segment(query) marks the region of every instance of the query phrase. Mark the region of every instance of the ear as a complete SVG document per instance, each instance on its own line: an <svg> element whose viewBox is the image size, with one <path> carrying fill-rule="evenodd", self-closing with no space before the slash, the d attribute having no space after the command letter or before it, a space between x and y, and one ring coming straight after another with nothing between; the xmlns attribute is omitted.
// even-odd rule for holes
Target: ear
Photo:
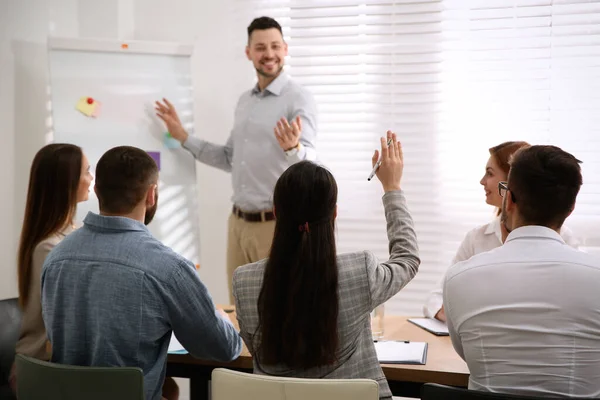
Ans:
<svg viewBox="0 0 600 400"><path fill-rule="evenodd" d="M568 213L566 218L567 218L571 215L575 208L575 203L571 208L569 212L570 213Z"/></svg>
<svg viewBox="0 0 600 400"><path fill-rule="evenodd" d="M157 188L157 184L152 184L148 190L146 196L146 208L149 208L154 206L155 202L155 196Z"/></svg>
<svg viewBox="0 0 600 400"><path fill-rule="evenodd" d="M505 195L505 199L506 205L505 207L507 212L508 211L513 212L517 206L516 207L516 203L513 201L513 197L512 192L509 191L511 190L508 190Z"/></svg>
<svg viewBox="0 0 600 400"><path fill-rule="evenodd" d="M334 221L337 217L338 212L338 208L337 204L336 204L334 212Z"/></svg>
<svg viewBox="0 0 600 400"><path fill-rule="evenodd" d="M252 60L250 54L250 47L248 44L245 49L245 53L247 57L247 59L251 61Z"/></svg>
<svg viewBox="0 0 600 400"><path fill-rule="evenodd" d="M288 45L284 40L284 44L283 42L285 56L288 56Z"/></svg>
<svg viewBox="0 0 600 400"><path fill-rule="evenodd" d="M273 214L275 217L276 219L276 210L274 206L273 208Z"/></svg>
<svg viewBox="0 0 600 400"><path fill-rule="evenodd" d="M95 184L94 187L94 192L96 196L97 197L98 197L97 188Z"/></svg>

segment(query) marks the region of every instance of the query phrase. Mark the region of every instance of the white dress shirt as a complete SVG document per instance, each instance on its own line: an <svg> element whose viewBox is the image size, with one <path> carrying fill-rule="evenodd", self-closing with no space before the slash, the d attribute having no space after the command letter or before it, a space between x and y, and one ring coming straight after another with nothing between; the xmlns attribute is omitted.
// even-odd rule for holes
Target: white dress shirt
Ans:
<svg viewBox="0 0 600 400"><path fill-rule="evenodd" d="M450 266L469 259L474 255L492 250L502 245L502 236L499 216L489 223L478 227L469 231L466 235L450 265ZM426 317L430 318L434 318L442 306L443 300L443 288L444 276L439 281L436 288L432 291L423 307L423 312ZM560 233L565 242L576 250L580 244L568 227L563 226Z"/></svg>
<svg viewBox="0 0 600 400"><path fill-rule="evenodd" d="M572 248L553 230L539 226L525 226L511 232L504 245L453 266L448 272L444 284L444 306L451 338L456 352L467 362L470 372L469 389L526 395L600 397L600 300L598 293L600 286L600 259Z"/></svg>

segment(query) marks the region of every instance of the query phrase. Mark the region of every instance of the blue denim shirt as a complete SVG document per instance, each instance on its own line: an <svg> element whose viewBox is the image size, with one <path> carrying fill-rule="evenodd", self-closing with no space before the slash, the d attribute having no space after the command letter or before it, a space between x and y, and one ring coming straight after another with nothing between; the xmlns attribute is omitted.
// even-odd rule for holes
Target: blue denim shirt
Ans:
<svg viewBox="0 0 600 400"><path fill-rule="evenodd" d="M174 252L152 236L143 223L124 217L108 217L89 213L84 220L84 226L68 236L50 252L44 263L42 275L42 312L48 336L52 346L52 362L84 366L134 366L143 369L146 400L159 400L166 370L166 359L171 333L174 332L181 344L195 357L223 361L231 361L239 356L242 346L241 339L232 324L215 312L215 306L205 286L199 279L192 263Z"/></svg>

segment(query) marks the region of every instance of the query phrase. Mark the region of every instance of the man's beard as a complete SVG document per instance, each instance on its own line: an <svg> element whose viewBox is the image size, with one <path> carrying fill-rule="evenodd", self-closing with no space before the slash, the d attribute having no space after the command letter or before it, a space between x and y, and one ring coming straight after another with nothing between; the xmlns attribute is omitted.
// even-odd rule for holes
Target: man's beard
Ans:
<svg viewBox="0 0 600 400"><path fill-rule="evenodd" d="M152 221L154 217L157 210L158 200L158 191L156 191L155 194L155 202L153 206L149 208L147 208L145 214L144 219L144 223L145 225L149 225Z"/></svg>
<svg viewBox="0 0 600 400"><path fill-rule="evenodd" d="M275 77L279 75L283 68L283 64L279 64L279 68L273 73L268 73L264 71L259 68L255 68L257 73L264 77L269 78Z"/></svg>

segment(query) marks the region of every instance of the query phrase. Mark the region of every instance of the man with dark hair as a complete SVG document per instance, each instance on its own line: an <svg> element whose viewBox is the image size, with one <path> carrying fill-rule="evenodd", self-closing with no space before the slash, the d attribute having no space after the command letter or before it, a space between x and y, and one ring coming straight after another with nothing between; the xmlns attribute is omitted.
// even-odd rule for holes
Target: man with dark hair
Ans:
<svg viewBox="0 0 600 400"><path fill-rule="evenodd" d="M232 173L233 193L233 211L229 219L227 259L227 271L230 299L233 305L231 285L234 270L239 266L258 261L268 256L274 230L274 216L272 202L273 189L278 178L290 165L302 160L316 161L315 147L317 126L316 120L317 114L315 101L310 93L296 83L283 71L284 59L288 53L288 47L283 38L282 29L278 22L268 16L254 19L247 29L248 35L246 55L255 68L258 82L254 88L242 94L236 106L234 126L225 145L217 145L187 134L173 105L166 99L156 103L157 114L165 123L171 135L176 139L200 162Z"/></svg>
<svg viewBox="0 0 600 400"><path fill-rule="evenodd" d="M130 366L142 368L144 375L145 398L149 400L161 400L161 387L165 378L167 352L172 333L191 354L201 358L228 361L237 358L241 351L241 340L226 314L217 311L209 293L198 277L192 263L174 252L152 236L145 225L151 222L157 207L158 168L154 161L145 151L132 147L124 146L111 149L102 156L97 165L95 191L100 203L100 215L89 213L84 220L84 226L65 238L45 260L42 276L42 303L43 317L52 349L52 361L63 364L86 366ZM170 380L172 391L163 394L170 399L177 398L176 384Z"/></svg>
<svg viewBox="0 0 600 400"><path fill-rule="evenodd" d="M600 358L597 353L600 346L600 302L597 295L600 284L600 260L567 245L558 233L564 221L573 211L582 180L580 162L575 157L555 146L532 146L519 150L513 157L507 182L499 182L499 192L503 199L501 220L509 233L503 246L455 265L446 274L444 290L444 306L452 342L459 355L467 362L470 372L469 388L484 391L555 397L600 397Z"/></svg>

